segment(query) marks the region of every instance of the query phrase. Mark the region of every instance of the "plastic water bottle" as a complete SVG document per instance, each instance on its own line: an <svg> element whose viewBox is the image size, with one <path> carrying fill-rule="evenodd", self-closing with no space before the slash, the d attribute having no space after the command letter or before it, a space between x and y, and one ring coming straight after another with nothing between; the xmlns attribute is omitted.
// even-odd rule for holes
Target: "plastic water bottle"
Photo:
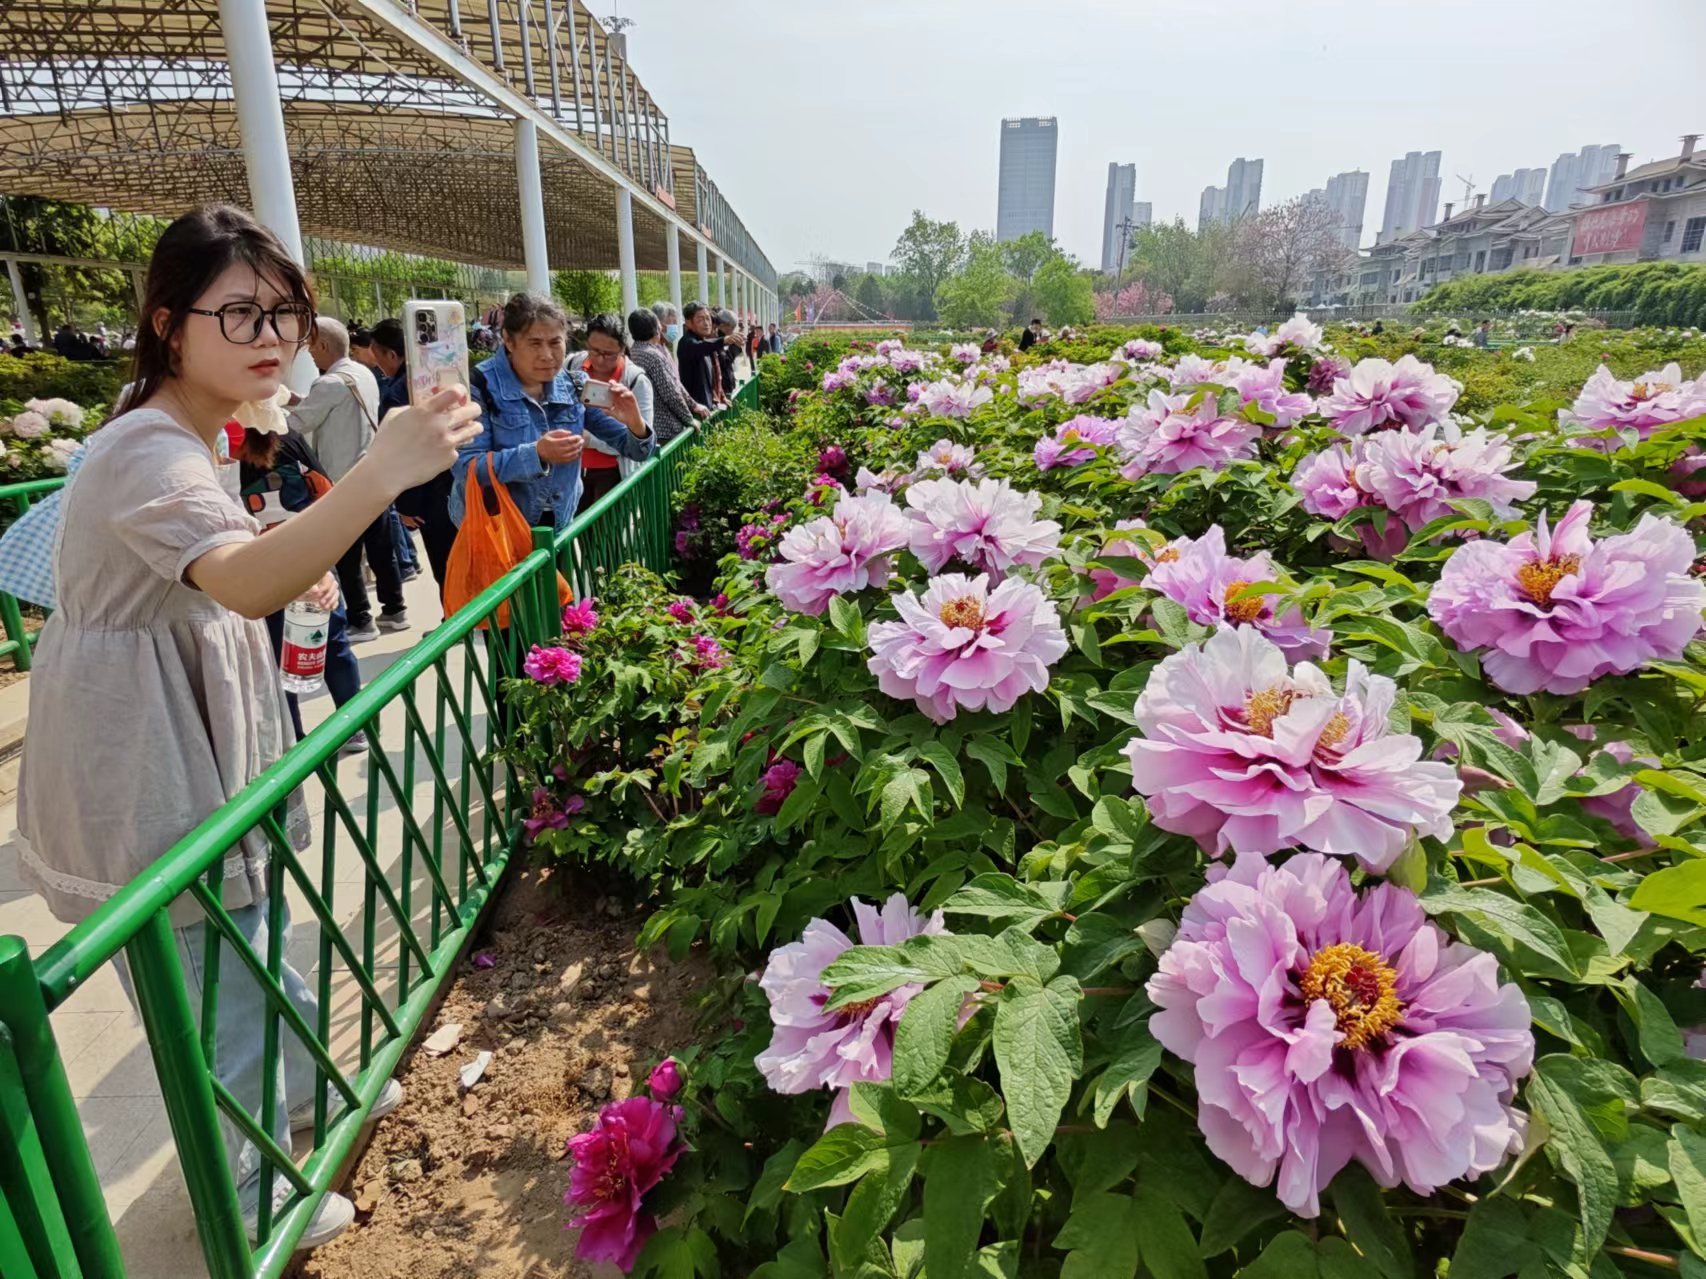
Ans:
<svg viewBox="0 0 1706 1279"><path fill-rule="evenodd" d="M301 598L286 606L283 622L283 639L280 663L282 685L286 691L298 694L314 693L322 689L329 629L329 613Z"/></svg>

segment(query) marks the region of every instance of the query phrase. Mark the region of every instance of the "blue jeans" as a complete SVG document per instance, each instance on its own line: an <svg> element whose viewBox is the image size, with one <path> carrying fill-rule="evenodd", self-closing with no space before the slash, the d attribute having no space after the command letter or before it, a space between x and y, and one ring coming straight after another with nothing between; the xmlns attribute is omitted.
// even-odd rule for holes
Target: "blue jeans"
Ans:
<svg viewBox="0 0 1706 1279"><path fill-rule="evenodd" d="M257 1121L262 1122L263 1042L268 1006L261 987L227 943L221 946L215 1052L210 1071ZM289 1110L314 1100L316 1084L316 1065L296 1034L279 1021L280 1062L271 1135L286 1152L291 1148ZM220 1114L227 1159L244 1213L253 1219L259 1204L260 1153ZM198 1025L201 1015L207 923L173 929L189 1001ZM264 962L269 946L266 901L229 911L238 931ZM284 994L312 1029L318 1029L318 1003L304 979L286 962L279 977ZM134 1007L138 1004L123 952L115 960L121 984ZM274 1199L280 1203L289 1192L289 1184L275 1172ZM282 911L283 947L288 948L291 933L288 901ZM337 1095L329 1092L328 1105L337 1105Z"/></svg>
<svg viewBox="0 0 1706 1279"><path fill-rule="evenodd" d="M354 697L362 688L359 666L347 638L347 620L344 608L341 604L330 613L324 680L336 706L341 706ZM283 611L268 616L266 620L276 658L282 654ZM298 740L305 736L297 694L286 694Z"/></svg>
<svg viewBox="0 0 1706 1279"><path fill-rule="evenodd" d="M402 524L400 516L394 507L388 509L386 519L393 532L396 543L399 566L403 573L419 572L419 565L416 550L413 539L406 527Z"/></svg>

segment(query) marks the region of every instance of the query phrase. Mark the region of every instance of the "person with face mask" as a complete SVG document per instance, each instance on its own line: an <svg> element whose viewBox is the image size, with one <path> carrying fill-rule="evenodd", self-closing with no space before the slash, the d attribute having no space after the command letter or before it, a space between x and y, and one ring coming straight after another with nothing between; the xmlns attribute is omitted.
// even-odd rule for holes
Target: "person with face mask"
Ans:
<svg viewBox="0 0 1706 1279"><path fill-rule="evenodd" d="M657 322L660 332L661 346L673 365L675 361L675 349L684 332L684 327L680 310L674 303L667 301L658 301L650 308Z"/></svg>
<svg viewBox="0 0 1706 1279"><path fill-rule="evenodd" d="M64 491L56 563L57 604L36 645L17 807L19 869L59 920L71 924L92 914L281 757L289 739L289 709L263 618L301 598L329 611L339 598L332 567L406 487L444 470L478 430L479 408L457 387L403 412L331 491L265 534L225 485L218 450L228 422L276 399L285 372L314 333L316 309L312 286L278 238L242 210L213 204L180 217L160 234L147 274L132 381L115 417L90 437L82 467ZM263 1032L276 1016L261 985L230 955L219 975L210 1071L235 1101L286 1152L292 1127L313 1123L318 1070L294 1032L283 1031L274 1091L264 1108ZM288 947L289 907L269 899L274 851L264 831L246 833L209 866L230 921L256 953ZM192 1014L202 1016L207 918L187 892L168 907ZM252 1236L258 1229L261 1159L242 1128L222 1122L229 1171ZM313 1247L347 1228L355 1216L350 1200L332 1192L323 1197L298 1246ZM287 962L278 983L308 1028L320 1025L315 993ZM299 850L309 846L310 817L298 793L283 802L283 832ZM402 1090L389 1080L372 1113L398 1105ZM136 988L121 960L120 980L133 1000ZM280 1176L277 1203L292 1192Z"/></svg>
<svg viewBox="0 0 1706 1279"><path fill-rule="evenodd" d="M694 429L698 419L709 417L709 408L692 401L681 384L674 361L670 357L657 317L652 311L636 310L628 318L628 328L633 341L627 357L644 372L654 392L653 426L657 433L660 447L683 432Z"/></svg>

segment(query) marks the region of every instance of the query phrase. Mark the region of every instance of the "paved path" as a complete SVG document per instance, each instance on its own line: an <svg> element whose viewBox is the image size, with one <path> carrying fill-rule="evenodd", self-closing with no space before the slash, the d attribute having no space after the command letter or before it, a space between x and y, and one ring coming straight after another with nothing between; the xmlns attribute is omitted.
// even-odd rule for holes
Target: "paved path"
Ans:
<svg viewBox="0 0 1706 1279"><path fill-rule="evenodd" d="M132 1279L198 1279L205 1274L151 1059L138 1022L109 963L54 1014L53 1026ZM0 934L19 934L36 954L68 931L20 880L15 843L15 808L7 796L0 821ZM440 615L431 576L424 573L407 587L413 629L356 647L364 677L370 680L418 641ZM339 967L333 987L334 1056L342 1062L353 1060L359 1035L359 1002L354 984ZM360 920L363 872L347 838L339 838L335 872L338 887L337 912L341 925ZM307 975L318 967L318 924L293 890L292 909L296 923L289 950L297 969ZM380 782L379 845L387 868L399 857L401 822L394 802ZM366 763L351 758L338 766L339 783L358 818L366 813ZM395 767L401 770L402 711L396 707L382 718L381 736ZM396 936L381 908L380 946L394 987ZM311 729L334 708L324 693L303 703L305 725ZM430 777L415 788L412 810L423 822L431 817ZM307 789L318 840L324 799L318 785ZM318 845L304 855L311 877L319 879ZM417 876L413 900L427 901L424 877ZM452 657L451 676L460 693L460 655ZM5 710L26 685L3 691ZM457 752L450 753L446 768L455 783ZM422 697L421 710L431 727L431 699ZM484 715L475 720L476 741L483 736ZM395 993L381 980L380 988L393 1003Z"/></svg>

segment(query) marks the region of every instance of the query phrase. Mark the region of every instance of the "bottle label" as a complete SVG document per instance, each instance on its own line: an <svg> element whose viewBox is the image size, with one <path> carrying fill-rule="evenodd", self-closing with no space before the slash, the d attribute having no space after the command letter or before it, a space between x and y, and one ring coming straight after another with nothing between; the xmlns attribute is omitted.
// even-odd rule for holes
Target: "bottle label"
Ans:
<svg viewBox="0 0 1706 1279"><path fill-rule="evenodd" d="M311 677L321 675L325 667L328 631L325 620L310 622L294 622L287 616L285 620L281 658L281 668L284 673L300 677Z"/></svg>

